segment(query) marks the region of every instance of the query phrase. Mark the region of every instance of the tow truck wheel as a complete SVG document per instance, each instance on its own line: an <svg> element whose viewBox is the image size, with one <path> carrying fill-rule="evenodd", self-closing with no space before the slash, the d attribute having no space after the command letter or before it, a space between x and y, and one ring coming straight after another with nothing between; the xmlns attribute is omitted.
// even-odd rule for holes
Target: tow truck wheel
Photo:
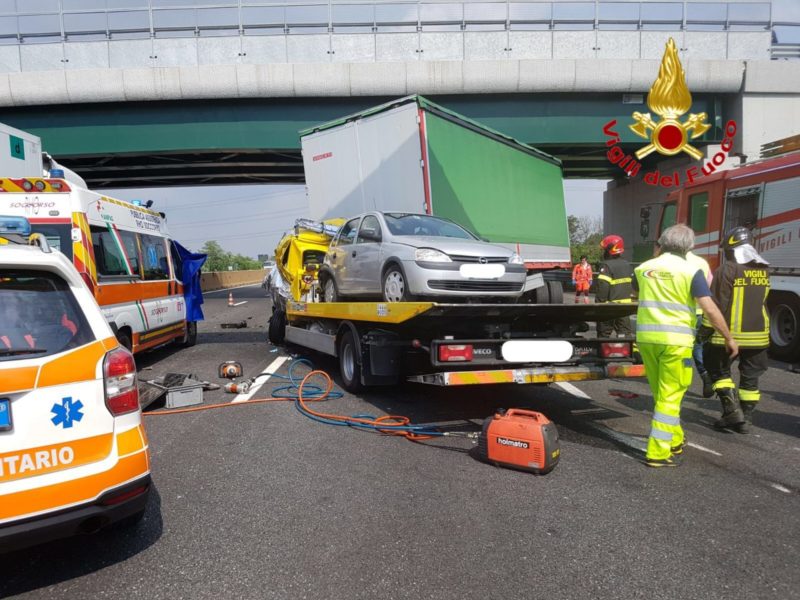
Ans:
<svg viewBox="0 0 800 600"><path fill-rule="evenodd" d="M286 313L281 309L275 309L269 321L268 334L268 338L271 343L275 345L279 345L283 343L285 339L285 334L287 322Z"/></svg>
<svg viewBox="0 0 800 600"><path fill-rule="evenodd" d="M361 366L359 362L358 349L352 331L348 329L342 336L339 345L339 364L343 387L348 391L354 393L360 391L363 387L361 381Z"/></svg>
<svg viewBox="0 0 800 600"><path fill-rule="evenodd" d="M800 301L793 294L771 292L768 298L768 302L770 317L770 353L776 359L789 361L796 360L800 355Z"/></svg>

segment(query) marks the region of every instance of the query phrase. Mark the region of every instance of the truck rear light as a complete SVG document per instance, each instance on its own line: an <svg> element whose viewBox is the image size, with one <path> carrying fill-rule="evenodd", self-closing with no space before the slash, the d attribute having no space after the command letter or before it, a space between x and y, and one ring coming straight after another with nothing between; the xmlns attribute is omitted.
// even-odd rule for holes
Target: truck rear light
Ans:
<svg viewBox="0 0 800 600"><path fill-rule="evenodd" d="M468 362L473 360L473 345L460 345L448 344L439 346L438 354L440 362Z"/></svg>
<svg viewBox="0 0 800 600"><path fill-rule="evenodd" d="M106 353L103 366L104 374L105 402L112 415L116 416L139 410L139 397L135 362L132 354L126 348L120 347Z"/></svg>
<svg viewBox="0 0 800 600"><path fill-rule="evenodd" d="M627 342L605 342L600 344L600 355L604 358L625 358L631 356L631 345Z"/></svg>

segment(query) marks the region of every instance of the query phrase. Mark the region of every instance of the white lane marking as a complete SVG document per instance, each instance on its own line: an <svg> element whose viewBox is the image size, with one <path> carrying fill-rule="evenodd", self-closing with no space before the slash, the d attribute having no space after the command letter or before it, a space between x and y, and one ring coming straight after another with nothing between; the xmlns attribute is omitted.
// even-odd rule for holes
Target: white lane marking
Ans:
<svg viewBox="0 0 800 600"><path fill-rule="evenodd" d="M775 483L771 483L770 486L779 491L786 493L791 493L791 490L779 484Z"/></svg>
<svg viewBox="0 0 800 600"><path fill-rule="evenodd" d="M716 456L722 456L722 454L716 451L692 442L687 442L686 445L693 448L712 454Z"/></svg>
<svg viewBox="0 0 800 600"><path fill-rule="evenodd" d="M241 301L233 304L234 308L236 306L239 306L248 303L248 302L246 299L245 301Z"/></svg>
<svg viewBox="0 0 800 600"><path fill-rule="evenodd" d="M211 291L203 292L203 295L210 295L220 293L228 293L232 290L245 288L256 287L261 287L261 284L256 283L254 284L249 284L216 290Z"/></svg>
<svg viewBox="0 0 800 600"><path fill-rule="evenodd" d="M289 358L283 356L275 359L269 365L258 377L254 385L245 393L237 395L230 403L235 403L246 402L250 400L270 378Z"/></svg>
<svg viewBox="0 0 800 600"><path fill-rule="evenodd" d="M601 425L590 421L586 421L585 424L607 436L633 449L644 452L647 448L647 441L635 436L616 431L604 425Z"/></svg>
<svg viewBox="0 0 800 600"><path fill-rule="evenodd" d="M556 382L556 385L568 393L580 398L585 399L591 400L590 396L572 384L567 382Z"/></svg>

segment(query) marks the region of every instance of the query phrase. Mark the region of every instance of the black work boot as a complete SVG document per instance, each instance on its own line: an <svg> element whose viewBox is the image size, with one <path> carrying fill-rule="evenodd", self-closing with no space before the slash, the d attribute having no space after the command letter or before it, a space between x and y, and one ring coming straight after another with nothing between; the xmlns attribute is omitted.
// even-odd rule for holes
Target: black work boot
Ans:
<svg viewBox="0 0 800 600"><path fill-rule="evenodd" d="M747 401L739 401L744 418L744 422L736 426L735 429L738 433L745 434L749 434L752 424L752 415L755 409L757 402Z"/></svg>
<svg viewBox="0 0 800 600"><path fill-rule="evenodd" d="M706 398L710 398L714 396L713 381L710 376L707 372L700 374L703 385L702 397Z"/></svg>
<svg viewBox="0 0 800 600"><path fill-rule="evenodd" d="M745 422L744 416L736 397L736 393L734 388L717 389L717 394L720 399L723 413L721 417L714 422L714 427L718 429L723 429L737 426Z"/></svg>

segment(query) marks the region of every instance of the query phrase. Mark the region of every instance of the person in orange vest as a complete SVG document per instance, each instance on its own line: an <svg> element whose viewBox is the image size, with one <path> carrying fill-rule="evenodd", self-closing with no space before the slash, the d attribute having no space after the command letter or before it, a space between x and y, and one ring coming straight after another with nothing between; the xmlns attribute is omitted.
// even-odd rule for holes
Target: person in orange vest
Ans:
<svg viewBox="0 0 800 600"><path fill-rule="evenodd" d="M576 289L575 303L579 303L580 296L583 295L585 304L589 304L589 289L592 283L593 275L591 265L588 263L586 255L581 255L579 263L575 265L572 275L572 282Z"/></svg>

